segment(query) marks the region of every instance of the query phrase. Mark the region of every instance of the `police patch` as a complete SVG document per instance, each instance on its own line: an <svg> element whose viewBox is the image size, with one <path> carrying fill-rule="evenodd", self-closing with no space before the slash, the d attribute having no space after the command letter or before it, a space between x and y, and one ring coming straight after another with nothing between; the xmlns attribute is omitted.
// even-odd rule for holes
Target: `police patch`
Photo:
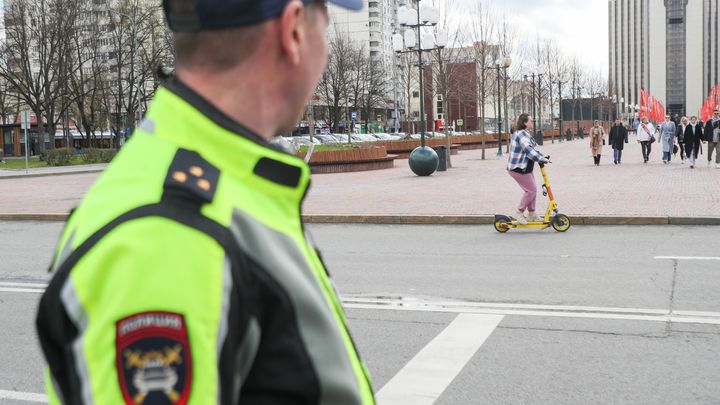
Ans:
<svg viewBox="0 0 720 405"><path fill-rule="evenodd" d="M116 366L121 390L127 405L185 405L188 400L192 378L192 365L190 348L184 316L176 313L155 311L136 314L122 319L116 323Z"/></svg>

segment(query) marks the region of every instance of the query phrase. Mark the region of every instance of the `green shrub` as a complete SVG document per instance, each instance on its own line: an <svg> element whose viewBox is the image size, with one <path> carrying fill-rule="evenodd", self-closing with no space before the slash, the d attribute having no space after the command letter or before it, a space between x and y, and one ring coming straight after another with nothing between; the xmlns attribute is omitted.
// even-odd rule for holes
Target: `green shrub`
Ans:
<svg viewBox="0 0 720 405"><path fill-rule="evenodd" d="M100 162L104 163L108 163L116 156L117 152L115 149L97 149L97 150L99 154L99 158Z"/></svg>
<svg viewBox="0 0 720 405"><path fill-rule="evenodd" d="M95 163L99 161L99 150L96 148L84 148L82 153L81 156L83 163L88 164Z"/></svg>
<svg viewBox="0 0 720 405"><path fill-rule="evenodd" d="M65 166L70 164L73 157L75 156L76 152L74 148L58 148L56 149L47 151L47 159L48 165L59 166Z"/></svg>

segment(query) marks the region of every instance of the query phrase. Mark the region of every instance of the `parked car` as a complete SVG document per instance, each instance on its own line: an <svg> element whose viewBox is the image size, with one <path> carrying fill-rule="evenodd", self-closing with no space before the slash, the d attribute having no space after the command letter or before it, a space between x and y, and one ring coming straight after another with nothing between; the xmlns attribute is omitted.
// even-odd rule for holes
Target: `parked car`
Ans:
<svg viewBox="0 0 720 405"><path fill-rule="evenodd" d="M317 137L313 136L312 143L316 145L319 145L323 143L317 138ZM310 141L310 136L308 135L303 135L299 136L296 138L306 139L304 140Z"/></svg>
<svg viewBox="0 0 720 405"><path fill-rule="evenodd" d="M348 138L346 134L332 134L332 136L336 138L340 143L346 143L348 142Z"/></svg>
<svg viewBox="0 0 720 405"><path fill-rule="evenodd" d="M323 144L332 143L338 143L338 139L331 135L327 134L320 134L318 135L314 135L314 138L316 138L320 140Z"/></svg>
<svg viewBox="0 0 720 405"><path fill-rule="evenodd" d="M387 141L395 139L395 138L390 135L386 133L377 133L373 135L380 140Z"/></svg>

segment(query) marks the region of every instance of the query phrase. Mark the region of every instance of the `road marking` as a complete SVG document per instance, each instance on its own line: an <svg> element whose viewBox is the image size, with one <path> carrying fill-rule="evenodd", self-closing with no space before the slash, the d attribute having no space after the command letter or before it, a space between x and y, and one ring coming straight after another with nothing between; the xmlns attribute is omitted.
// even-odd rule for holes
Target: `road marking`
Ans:
<svg viewBox="0 0 720 405"><path fill-rule="evenodd" d="M494 315L460 314L437 336L426 346L397 374L375 395L378 405L432 405L455 378L480 347L495 329L504 316Z"/></svg>
<svg viewBox="0 0 720 405"><path fill-rule="evenodd" d="M15 292L38 293L43 293L47 287L48 283L36 282L0 282L0 292Z"/></svg>
<svg viewBox="0 0 720 405"><path fill-rule="evenodd" d="M582 318L644 321L704 324L711 324L720 325L720 312L709 312L655 309L567 306L512 304L498 303L481 303L450 301L425 301L414 299L394 299L342 296L344 308L430 312L463 313L509 315Z"/></svg>
<svg viewBox="0 0 720 405"><path fill-rule="evenodd" d="M696 257L674 256L655 256L654 259L658 259L679 260L720 260L720 257Z"/></svg>
<svg viewBox="0 0 720 405"><path fill-rule="evenodd" d="M0 390L0 399L10 399L23 401L47 403L49 402L49 397L45 394L30 393L13 391Z"/></svg>

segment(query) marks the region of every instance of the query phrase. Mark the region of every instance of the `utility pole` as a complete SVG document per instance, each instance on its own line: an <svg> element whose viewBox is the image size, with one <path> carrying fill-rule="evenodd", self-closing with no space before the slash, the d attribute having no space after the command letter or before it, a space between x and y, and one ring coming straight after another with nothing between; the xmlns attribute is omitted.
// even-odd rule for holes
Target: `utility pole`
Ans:
<svg viewBox="0 0 720 405"><path fill-rule="evenodd" d="M398 99L398 79L397 72L398 58L398 54L394 54L393 74L394 78L394 116L394 133L399 133L399 128L398 126L399 122ZM397 15L397 0L393 0L393 9L395 16L393 27L393 35L397 33L398 20Z"/></svg>

